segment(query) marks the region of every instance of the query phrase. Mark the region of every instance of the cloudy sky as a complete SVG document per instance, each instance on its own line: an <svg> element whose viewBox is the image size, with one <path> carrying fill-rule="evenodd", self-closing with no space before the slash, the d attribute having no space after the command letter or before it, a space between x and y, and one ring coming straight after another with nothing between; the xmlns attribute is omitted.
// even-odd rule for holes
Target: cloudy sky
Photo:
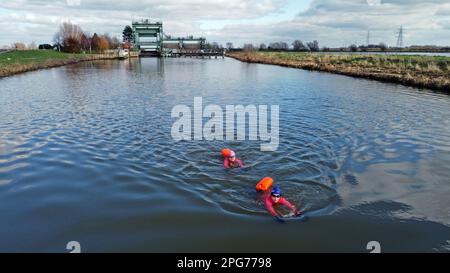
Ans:
<svg viewBox="0 0 450 273"><path fill-rule="evenodd" d="M16 41L41 43L50 42L54 33L61 22L69 20L80 25L86 31L91 32L108 33L119 36L124 26L135 20L146 18L164 21L164 33L176 36L194 35L207 37L208 41L215 41L225 44L228 40L237 45L250 42L257 44L278 41L291 42L297 38L306 41L317 39L322 46L342 46L354 43L365 44L368 31L370 29L370 43L384 42L390 45L396 45L396 33L402 24L405 28L404 45L427 44L450 45L450 0L207 0L140 0L135 2L120 0L0 0L0 45L8 45Z"/></svg>

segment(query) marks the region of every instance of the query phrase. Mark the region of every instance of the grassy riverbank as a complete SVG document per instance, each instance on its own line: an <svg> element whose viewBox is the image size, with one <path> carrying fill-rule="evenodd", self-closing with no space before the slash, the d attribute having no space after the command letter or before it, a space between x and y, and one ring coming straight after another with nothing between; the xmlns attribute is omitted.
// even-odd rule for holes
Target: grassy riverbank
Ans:
<svg viewBox="0 0 450 273"><path fill-rule="evenodd" d="M258 52L228 52L227 56L246 62L270 64L304 69L328 72L395 83L404 84L404 85L445 91L450 93L450 57L417 56L403 55L353 55L317 53L287 52Z"/></svg>
<svg viewBox="0 0 450 273"><path fill-rule="evenodd" d="M83 61L106 59L113 59L118 57L114 55L100 54L74 54L66 53L50 50L27 50L23 51L12 51L0 54L0 77L8 76L29 71L71 64Z"/></svg>

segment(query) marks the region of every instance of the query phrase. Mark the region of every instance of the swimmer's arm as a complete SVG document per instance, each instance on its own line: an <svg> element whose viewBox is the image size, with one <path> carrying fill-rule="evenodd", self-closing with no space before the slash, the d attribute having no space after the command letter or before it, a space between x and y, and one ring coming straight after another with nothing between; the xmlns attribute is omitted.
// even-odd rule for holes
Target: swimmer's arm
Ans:
<svg viewBox="0 0 450 273"><path fill-rule="evenodd" d="M273 207L272 202L271 204L270 200L266 199L266 206L268 210L272 215L277 222L281 223L285 223L284 219L277 214Z"/></svg>
<svg viewBox="0 0 450 273"><path fill-rule="evenodd" d="M225 169L229 169L230 168L228 159L225 159L223 164Z"/></svg>
<svg viewBox="0 0 450 273"><path fill-rule="evenodd" d="M271 215L275 217L278 216L271 203L271 202L266 200L266 202L265 202L267 210L271 213Z"/></svg>
<svg viewBox="0 0 450 273"><path fill-rule="evenodd" d="M297 214L299 212L297 208L288 201L287 200L283 198L284 199L280 200L280 203L285 206L289 208L293 213Z"/></svg>

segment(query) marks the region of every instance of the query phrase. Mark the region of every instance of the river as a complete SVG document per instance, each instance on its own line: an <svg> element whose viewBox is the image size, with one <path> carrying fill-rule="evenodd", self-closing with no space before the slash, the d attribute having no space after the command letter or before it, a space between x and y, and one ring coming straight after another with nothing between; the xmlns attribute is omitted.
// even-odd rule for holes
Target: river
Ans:
<svg viewBox="0 0 450 273"><path fill-rule="evenodd" d="M450 97L445 94L351 77L267 65L242 63L232 59L166 59L144 58L139 60L89 62L27 73L0 79L0 252L67 252L66 245L70 240L79 242L83 252L367 252L366 246L369 241L379 241L382 252L450 252ZM176 119L171 117L172 107L181 104L193 107L194 97L203 97L203 106L210 105L279 105L280 144L276 151L262 152L259 141L204 140L176 141L171 137L171 128ZM287 199L307 213L308 221L288 217L285 224L279 224L270 217L253 187L264 175L273 177ZM224 147L232 147L244 162L245 169L223 170L220 151Z"/></svg>

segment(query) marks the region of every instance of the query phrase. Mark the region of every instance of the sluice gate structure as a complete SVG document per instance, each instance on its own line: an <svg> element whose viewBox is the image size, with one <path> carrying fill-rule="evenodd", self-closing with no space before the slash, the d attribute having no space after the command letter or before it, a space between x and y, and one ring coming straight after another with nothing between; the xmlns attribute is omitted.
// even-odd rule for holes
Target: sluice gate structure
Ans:
<svg viewBox="0 0 450 273"><path fill-rule="evenodd" d="M132 21L132 29L133 33L132 36L133 50L138 51L140 56L161 56L162 49L163 35L163 27L162 22L149 22L149 20L144 20L140 21Z"/></svg>
<svg viewBox="0 0 450 273"><path fill-rule="evenodd" d="M139 52L139 56L171 57L213 57L224 56L224 51L221 49L209 49L207 45L206 38L189 36L185 37L174 37L164 34L162 22L152 22L147 19L145 20L137 21L133 21L132 24L133 35L132 36L133 50Z"/></svg>

